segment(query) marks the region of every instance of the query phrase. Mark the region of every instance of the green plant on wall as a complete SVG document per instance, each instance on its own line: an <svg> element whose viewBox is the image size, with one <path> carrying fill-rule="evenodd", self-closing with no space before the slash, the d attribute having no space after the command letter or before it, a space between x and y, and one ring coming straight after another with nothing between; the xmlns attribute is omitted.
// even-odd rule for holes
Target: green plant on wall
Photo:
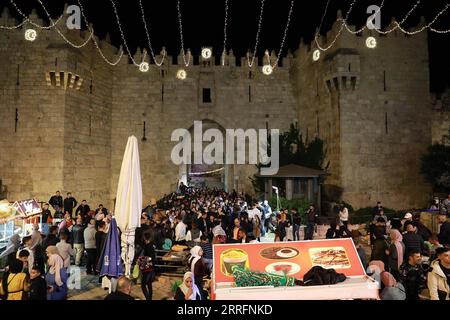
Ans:
<svg viewBox="0 0 450 320"><path fill-rule="evenodd" d="M438 144L434 144L429 146L426 154L422 157L421 172L425 177L425 178L432 186L434 192L450 192L450 145Z"/></svg>
<svg viewBox="0 0 450 320"><path fill-rule="evenodd" d="M328 169L329 163L324 166L324 164L326 153L323 140L317 137L309 142L307 137L305 140L297 124L291 124L289 130L279 135L279 151L280 167L290 164L294 164L307 167L314 169ZM264 192L265 187L264 183L264 179L255 175L250 178L254 188L257 193ZM271 144L269 139L267 150L269 154L271 150ZM258 164L257 167L259 172L262 165Z"/></svg>

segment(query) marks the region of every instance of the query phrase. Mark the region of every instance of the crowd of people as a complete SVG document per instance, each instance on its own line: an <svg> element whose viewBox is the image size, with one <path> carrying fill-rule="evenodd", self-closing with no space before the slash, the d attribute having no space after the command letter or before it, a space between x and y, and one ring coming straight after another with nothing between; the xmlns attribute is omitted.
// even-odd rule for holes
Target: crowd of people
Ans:
<svg viewBox="0 0 450 320"><path fill-rule="evenodd" d="M217 189L193 188L180 184L178 190L145 207L141 215L141 226L135 232L135 256L132 269L138 271L143 294L148 301L153 297L152 284L158 271L156 265L156 250L169 250L175 246L189 250L190 254L186 264L188 270L173 297L178 300L202 300L210 298L209 285L213 261L213 245L227 243L249 243L261 241L269 233L273 233L274 241L312 240L317 226L319 213L312 203L305 213L295 209L272 210L267 201L257 201L248 195L235 192L228 193ZM77 208L78 203L69 192L64 200L58 191L43 207L41 229L37 224L31 235L21 238L15 234L1 257L6 257L8 267L2 278L0 292L3 299L62 300L67 298L67 280L71 265L85 265L87 274L98 276L98 261L103 249L112 217L112 213L100 204L96 210L91 210L85 199ZM374 209L373 218L369 228L368 246L359 230L349 230L351 221L347 208L342 205L335 219L331 219L330 227L326 233L326 239L352 237L360 258L368 274L380 278L380 298L388 300L419 299L422 289L428 288L430 299L449 299L450 267L450 224L444 211L439 214L440 234L433 234L420 221L420 216L407 213L403 219L388 219L379 202ZM132 284L128 278L120 277L117 283L117 291L110 294L107 299L129 299Z"/></svg>
<svg viewBox="0 0 450 320"><path fill-rule="evenodd" d="M107 237L107 233L112 216L107 209L100 205L94 212L84 199L77 208L77 202L69 192L63 201L58 190L50 199L48 203L43 204L41 220L41 224L34 224L32 233L22 238L16 233L9 240L6 250L1 253L0 258L6 260L6 268L1 280L0 294L2 299L13 300L67 300L68 288L67 282L69 277L71 265L80 266L85 265L87 274L98 275L98 258L102 252ZM50 205L53 209L53 214L50 209Z"/></svg>
<svg viewBox="0 0 450 320"><path fill-rule="evenodd" d="M433 234L420 220L420 214L414 214L407 212L402 219L388 219L379 201L374 209L373 218L369 228L370 260L369 265L365 259L368 254L361 244L361 235L359 231L353 230L352 235L362 263L367 268L368 273L378 278L381 283L380 298L384 300L418 300L425 297L424 289L428 289L428 297L433 300L449 300L450 268L450 222L448 222L448 211L439 209L437 217L440 228L439 234Z"/></svg>

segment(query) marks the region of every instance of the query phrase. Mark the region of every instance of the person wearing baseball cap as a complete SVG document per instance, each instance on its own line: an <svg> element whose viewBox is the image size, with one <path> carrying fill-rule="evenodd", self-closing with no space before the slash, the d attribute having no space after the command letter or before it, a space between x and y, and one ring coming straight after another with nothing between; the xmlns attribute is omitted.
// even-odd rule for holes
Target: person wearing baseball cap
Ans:
<svg viewBox="0 0 450 320"><path fill-rule="evenodd" d="M413 219L413 217L411 213L409 212L407 212L404 217L405 220L412 221Z"/></svg>

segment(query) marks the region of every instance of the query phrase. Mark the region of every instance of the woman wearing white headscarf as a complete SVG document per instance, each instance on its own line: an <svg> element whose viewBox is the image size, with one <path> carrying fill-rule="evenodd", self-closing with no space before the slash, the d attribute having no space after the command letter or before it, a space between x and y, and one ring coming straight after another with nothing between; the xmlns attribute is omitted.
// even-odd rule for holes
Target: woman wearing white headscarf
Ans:
<svg viewBox="0 0 450 320"><path fill-rule="evenodd" d="M177 288L175 296L175 300L201 300L201 295L199 290L197 286L194 282L193 272L186 272L184 276L182 284Z"/></svg>
<svg viewBox="0 0 450 320"><path fill-rule="evenodd" d="M47 295L47 300L66 300L68 288L67 287L67 279L68 277L66 268L64 266L64 262L59 254L56 246L48 246L46 251L48 258L48 271L45 277L47 284L50 288Z"/></svg>
<svg viewBox="0 0 450 320"><path fill-rule="evenodd" d="M203 286L203 279L207 274L207 269L202 258L203 254L203 249L199 246L195 246L190 250L191 256L189 260L191 271L193 274L195 283L200 290L202 290Z"/></svg>

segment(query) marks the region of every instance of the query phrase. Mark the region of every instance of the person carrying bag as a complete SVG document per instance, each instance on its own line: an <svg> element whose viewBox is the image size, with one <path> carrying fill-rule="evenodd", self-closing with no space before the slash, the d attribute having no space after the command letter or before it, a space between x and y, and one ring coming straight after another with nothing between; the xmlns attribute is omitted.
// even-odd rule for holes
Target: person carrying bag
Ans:
<svg viewBox="0 0 450 320"><path fill-rule="evenodd" d="M144 244L143 249L137 260L137 264L142 275L141 286L144 295L147 300L152 300L152 283L154 279L155 275L154 268L156 259L156 255L155 251L154 246L151 240L151 233L144 233Z"/></svg>

